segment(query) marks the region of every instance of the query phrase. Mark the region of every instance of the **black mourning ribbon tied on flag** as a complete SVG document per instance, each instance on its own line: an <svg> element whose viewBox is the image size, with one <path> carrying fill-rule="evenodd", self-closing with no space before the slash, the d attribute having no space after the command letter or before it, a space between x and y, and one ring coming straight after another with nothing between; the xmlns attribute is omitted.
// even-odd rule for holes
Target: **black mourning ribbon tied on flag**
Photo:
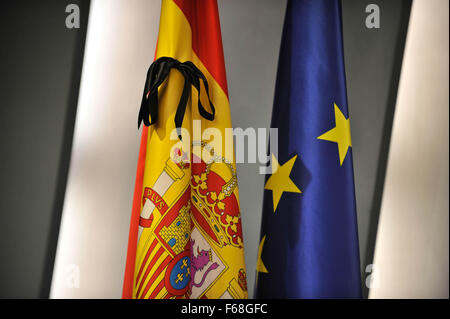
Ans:
<svg viewBox="0 0 450 319"><path fill-rule="evenodd" d="M148 71L138 119L138 129L143 121L145 126L149 126L155 124L158 119L158 87L167 79L172 68L177 69L183 76L185 80L184 86L177 109L174 120L179 139L181 140L181 128L188 101L191 91L191 86L194 86L198 92L198 109L201 116L210 121L214 120L215 114L215 108L209 96L209 91L207 79L204 75L191 61L182 62L170 57L161 57L154 61L150 66ZM200 100L200 80L203 82L211 109L211 114L204 108Z"/></svg>

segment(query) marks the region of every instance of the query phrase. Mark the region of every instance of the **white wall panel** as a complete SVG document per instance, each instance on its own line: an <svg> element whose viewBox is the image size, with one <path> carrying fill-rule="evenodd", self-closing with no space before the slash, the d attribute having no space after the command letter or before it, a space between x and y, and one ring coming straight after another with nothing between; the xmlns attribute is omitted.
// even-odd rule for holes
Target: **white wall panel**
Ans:
<svg viewBox="0 0 450 319"><path fill-rule="evenodd" d="M449 2L445 0L414 0L412 7L397 100L392 136L374 259L375 269L374 278L378 287L370 290L370 298L448 298L449 278L449 196L449 41Z"/></svg>
<svg viewBox="0 0 450 319"><path fill-rule="evenodd" d="M160 14L160 0L92 0L91 5L83 68L70 167L51 290L51 298L120 298L121 294L127 247L129 225L140 137L140 133L137 129L137 116L147 69L154 57ZM79 288L76 277L79 270Z"/></svg>

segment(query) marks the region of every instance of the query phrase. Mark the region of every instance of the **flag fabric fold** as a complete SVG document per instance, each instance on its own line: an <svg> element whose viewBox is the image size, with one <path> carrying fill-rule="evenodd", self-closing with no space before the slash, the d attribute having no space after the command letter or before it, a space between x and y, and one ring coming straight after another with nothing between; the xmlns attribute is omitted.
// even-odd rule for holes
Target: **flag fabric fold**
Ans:
<svg viewBox="0 0 450 319"><path fill-rule="evenodd" d="M287 7L281 45L271 127L278 128L278 154L272 154L272 173L266 177L260 242L258 251L256 297L263 298L360 298L360 272L359 255L349 115L347 105L341 22L341 9L339 0L290 0Z"/></svg>
<svg viewBox="0 0 450 319"><path fill-rule="evenodd" d="M216 0L162 0L162 6L156 60L171 64L164 71L167 76L153 89L147 86L138 120L144 122L141 141L132 211L123 293L123 298L149 299L200 298L247 298L247 288L236 172L233 155L229 159L224 151L227 146L225 128L231 128L231 122L218 11ZM220 133L220 143L212 143L204 133L208 128Z"/></svg>

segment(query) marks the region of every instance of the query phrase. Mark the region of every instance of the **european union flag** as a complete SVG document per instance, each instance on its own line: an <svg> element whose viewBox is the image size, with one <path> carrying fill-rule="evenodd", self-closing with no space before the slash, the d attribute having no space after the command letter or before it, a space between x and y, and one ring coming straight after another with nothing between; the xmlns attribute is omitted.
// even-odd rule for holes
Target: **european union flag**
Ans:
<svg viewBox="0 0 450 319"><path fill-rule="evenodd" d="M256 298L357 298L361 297L359 253L349 117L347 104L341 23L341 8L339 0L290 0L287 6L279 60L275 97L271 126L278 129L278 156L272 155L272 174L266 177L261 235L258 253L256 292Z"/></svg>

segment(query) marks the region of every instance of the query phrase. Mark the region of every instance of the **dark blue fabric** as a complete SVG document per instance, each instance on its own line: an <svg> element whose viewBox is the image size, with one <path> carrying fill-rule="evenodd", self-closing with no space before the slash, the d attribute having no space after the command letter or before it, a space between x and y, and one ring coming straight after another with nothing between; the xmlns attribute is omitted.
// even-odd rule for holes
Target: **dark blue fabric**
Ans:
<svg viewBox="0 0 450 319"><path fill-rule="evenodd" d="M339 0L290 0L287 7L280 52L276 88L271 126L279 130L278 161L282 165L294 156L299 155L289 176L303 193L284 192L274 214L272 190L264 190L263 218L260 237L266 236L261 258L269 273L257 273L256 298L359 298L361 294L359 252L353 173L352 154L350 147L342 165L340 167L337 143L316 139L335 126L334 102L348 119L341 22L341 8Z"/></svg>

